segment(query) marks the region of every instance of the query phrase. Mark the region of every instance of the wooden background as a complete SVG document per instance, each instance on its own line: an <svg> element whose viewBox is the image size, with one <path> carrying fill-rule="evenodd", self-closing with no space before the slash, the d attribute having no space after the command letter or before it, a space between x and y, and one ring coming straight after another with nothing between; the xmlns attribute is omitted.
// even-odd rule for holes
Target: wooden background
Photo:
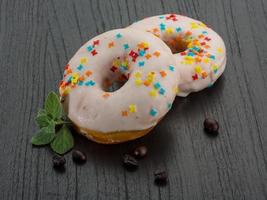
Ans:
<svg viewBox="0 0 267 200"><path fill-rule="evenodd" d="M0 196L0 200L63 199L97 199L101 200L118 199L144 200L171 199L227 199L267 199L267 74L267 0L261 0L131 0L0 0ZM214 87L192 95L187 98L177 98L171 111L150 135L140 140L120 145L108 146L100 145L90 142L79 136L75 136L77 147L87 153L88 161L84 166L77 166L72 162L70 153L67 157L66 173L57 173L52 167L51 159L52 154L48 148L33 148L29 141L38 129L34 121L37 110L41 107L48 92L57 89L57 85L62 76L64 66L80 46L92 37L107 30L126 26L135 21L144 17L171 12L186 15L203 21L216 30L223 38L227 46L228 58L227 67L224 75ZM123 153L138 144L146 144L149 149L149 156L140 162L140 167L137 172L131 173L124 170L120 164ZM202 124L205 116L217 118L220 124L220 135L216 138L210 138L202 132ZM159 188L153 184L153 173L155 169L166 169L169 174L169 186Z"/></svg>

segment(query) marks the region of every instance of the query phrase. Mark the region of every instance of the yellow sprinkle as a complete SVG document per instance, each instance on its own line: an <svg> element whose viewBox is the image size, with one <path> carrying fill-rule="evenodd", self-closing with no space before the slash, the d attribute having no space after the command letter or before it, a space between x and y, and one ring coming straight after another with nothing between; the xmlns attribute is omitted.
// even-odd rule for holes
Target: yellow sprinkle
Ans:
<svg viewBox="0 0 267 200"><path fill-rule="evenodd" d="M81 58L80 61L81 64L85 64L88 60L87 58Z"/></svg>
<svg viewBox="0 0 267 200"><path fill-rule="evenodd" d="M69 94L71 89L68 87L64 89L63 94L65 95Z"/></svg>
<svg viewBox="0 0 267 200"><path fill-rule="evenodd" d="M141 73L142 72L138 71L134 73L134 77L137 78L141 78Z"/></svg>
<svg viewBox="0 0 267 200"><path fill-rule="evenodd" d="M200 73L202 70L202 68L198 65L196 66L195 67L195 71L196 73Z"/></svg>
<svg viewBox="0 0 267 200"><path fill-rule="evenodd" d="M130 104L129 107L129 112L134 113L136 112L136 105L134 104Z"/></svg>
<svg viewBox="0 0 267 200"><path fill-rule="evenodd" d="M217 51L218 53L222 53L223 52L222 48L218 48Z"/></svg>
<svg viewBox="0 0 267 200"><path fill-rule="evenodd" d="M144 47L144 48L148 48L149 47L149 43L145 42L143 43Z"/></svg>
<svg viewBox="0 0 267 200"><path fill-rule="evenodd" d="M209 58L204 58L203 61L205 63L209 63Z"/></svg>
<svg viewBox="0 0 267 200"><path fill-rule="evenodd" d="M191 23L191 28L194 29L200 28L199 27L199 25L198 25L194 22Z"/></svg>
<svg viewBox="0 0 267 200"><path fill-rule="evenodd" d="M206 24L202 23L204 22L199 22L199 26L203 27L207 27Z"/></svg>
<svg viewBox="0 0 267 200"><path fill-rule="evenodd" d="M178 87L176 86L175 85L172 89L172 90L174 94L178 94L180 91Z"/></svg>
<svg viewBox="0 0 267 200"><path fill-rule="evenodd" d="M114 66L118 67L120 64L120 60L117 59L112 62L113 66Z"/></svg>
<svg viewBox="0 0 267 200"><path fill-rule="evenodd" d="M135 83L137 86L141 86L142 84L142 80L139 78L135 80Z"/></svg>
<svg viewBox="0 0 267 200"><path fill-rule="evenodd" d="M191 65L195 62L192 61L184 61L184 64Z"/></svg>
<svg viewBox="0 0 267 200"><path fill-rule="evenodd" d="M173 28L172 27L168 27L166 30L166 33L170 34L174 32Z"/></svg>
<svg viewBox="0 0 267 200"><path fill-rule="evenodd" d="M213 70L217 70L218 68L218 66L217 65L213 65L212 68Z"/></svg>
<svg viewBox="0 0 267 200"><path fill-rule="evenodd" d="M79 74L75 73L73 73L72 76L71 80L72 84L76 84L78 82Z"/></svg>
<svg viewBox="0 0 267 200"><path fill-rule="evenodd" d="M156 89L152 89L149 93L150 96L154 97L158 96L156 95L158 94Z"/></svg>
<svg viewBox="0 0 267 200"><path fill-rule="evenodd" d="M184 56L184 59L188 61L190 61L194 60L194 58L190 56Z"/></svg>

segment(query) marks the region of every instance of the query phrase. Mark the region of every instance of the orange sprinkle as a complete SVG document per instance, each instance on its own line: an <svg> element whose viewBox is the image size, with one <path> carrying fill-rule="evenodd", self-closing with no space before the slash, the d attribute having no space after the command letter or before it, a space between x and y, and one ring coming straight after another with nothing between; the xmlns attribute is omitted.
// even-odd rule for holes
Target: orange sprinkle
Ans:
<svg viewBox="0 0 267 200"><path fill-rule="evenodd" d="M209 45L205 45L206 50L207 49L211 47Z"/></svg>
<svg viewBox="0 0 267 200"><path fill-rule="evenodd" d="M160 71L161 76L164 77L167 75L165 71L161 70L163 71Z"/></svg>
<svg viewBox="0 0 267 200"><path fill-rule="evenodd" d="M138 44L138 48L143 49L144 47L144 43L142 42Z"/></svg>
<svg viewBox="0 0 267 200"><path fill-rule="evenodd" d="M160 56L160 52L159 51L155 51L153 54L154 56L159 57Z"/></svg>
<svg viewBox="0 0 267 200"><path fill-rule="evenodd" d="M186 36L188 36L192 34L192 32L188 31L184 34L186 34Z"/></svg>
<svg viewBox="0 0 267 200"><path fill-rule="evenodd" d="M128 111L122 111L121 114L123 117L127 117L128 115Z"/></svg>
<svg viewBox="0 0 267 200"><path fill-rule="evenodd" d="M66 72L68 73L66 74L71 74L72 72L73 71L69 68L69 70L68 68Z"/></svg>
<svg viewBox="0 0 267 200"><path fill-rule="evenodd" d="M111 95L109 93L105 93L102 95L104 98L107 98Z"/></svg>
<svg viewBox="0 0 267 200"><path fill-rule="evenodd" d="M154 34L155 32L159 32L159 29L158 28L154 28L153 30Z"/></svg>
<svg viewBox="0 0 267 200"><path fill-rule="evenodd" d="M110 42L108 45L109 48L114 47L114 42Z"/></svg>
<svg viewBox="0 0 267 200"><path fill-rule="evenodd" d="M203 79L205 79L208 75L206 71L203 71L201 74Z"/></svg>
<svg viewBox="0 0 267 200"><path fill-rule="evenodd" d="M150 59L151 57L151 55L150 54L146 54L145 58L146 56L146 59Z"/></svg>
<svg viewBox="0 0 267 200"><path fill-rule="evenodd" d="M85 72L86 76L90 77L88 76L92 75L92 72L89 70L88 70Z"/></svg>
<svg viewBox="0 0 267 200"><path fill-rule="evenodd" d="M148 87L148 86L152 83L146 80L144 81L144 85Z"/></svg>
<svg viewBox="0 0 267 200"><path fill-rule="evenodd" d="M204 35L202 34L198 36L200 39L204 37Z"/></svg>
<svg viewBox="0 0 267 200"><path fill-rule="evenodd" d="M197 62L201 62L203 60L199 57L196 57L195 60Z"/></svg>
<svg viewBox="0 0 267 200"><path fill-rule="evenodd" d="M84 76L80 76L78 80L80 81L84 81L85 80Z"/></svg>

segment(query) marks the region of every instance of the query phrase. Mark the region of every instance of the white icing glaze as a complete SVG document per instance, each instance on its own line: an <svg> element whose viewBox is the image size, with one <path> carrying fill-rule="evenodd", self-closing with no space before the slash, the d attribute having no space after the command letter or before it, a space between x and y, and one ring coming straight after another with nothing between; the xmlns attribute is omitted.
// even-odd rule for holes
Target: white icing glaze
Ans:
<svg viewBox="0 0 267 200"><path fill-rule="evenodd" d="M176 95L176 90L179 79L179 72L174 68L175 60L168 46L158 38L146 32L130 29L117 29L99 35L89 41L83 45L69 62L65 69L63 81L61 82L60 91L61 96L65 96L66 100L64 106L71 121L82 129L88 129L105 133L124 131L144 130L156 125L159 120L168 112ZM121 88L111 93L103 91L103 82L105 78L113 79L121 75L128 76L129 73L129 79ZM116 72L112 72L112 61L118 57L128 60L127 68L123 68L124 64L120 63L117 65ZM132 51L137 53L138 57L134 61Z"/></svg>
<svg viewBox="0 0 267 200"><path fill-rule="evenodd" d="M188 49L182 53L173 54L176 59L176 67L180 72L179 91L176 95L185 97L190 93L199 91L214 84L214 83L221 75L225 69L226 61L226 51L224 43L221 37L216 32L209 28L201 22L188 17L174 14L167 14L165 15L155 16L147 18L132 24L129 28L131 28L150 32L165 41L167 41L177 37L181 37L183 41L189 42ZM200 57L191 53L189 49L196 47L203 50L203 57ZM194 40L199 42L199 44L193 44ZM196 57L201 58L201 61L195 59ZM213 57L207 57L207 55L211 55Z"/></svg>

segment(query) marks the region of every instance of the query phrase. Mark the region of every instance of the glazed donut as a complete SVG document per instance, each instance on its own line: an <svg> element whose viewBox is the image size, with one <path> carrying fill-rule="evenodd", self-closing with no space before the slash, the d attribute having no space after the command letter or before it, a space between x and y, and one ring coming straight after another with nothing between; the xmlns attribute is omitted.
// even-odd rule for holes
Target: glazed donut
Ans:
<svg viewBox="0 0 267 200"><path fill-rule="evenodd" d="M129 28L131 28L150 32L163 40L171 49L176 59L176 67L180 72L179 91L176 95L185 97L192 92L196 92L213 85L223 72L226 64L226 52L224 43L220 36L214 31L201 22L188 17L174 14L167 14L165 15L155 16L147 18L132 24Z"/></svg>
<svg viewBox="0 0 267 200"><path fill-rule="evenodd" d="M65 67L64 76L59 88L60 94L63 99L63 107L68 117L73 123L76 129L88 138L99 143L118 143L135 139L144 135L149 132L170 109L176 95L179 72L174 68L175 60L169 47L158 38L149 33L142 31L130 29L116 29L97 36L83 45ZM112 82L120 81L125 82L123 86L115 91L109 93L108 88Z"/></svg>

